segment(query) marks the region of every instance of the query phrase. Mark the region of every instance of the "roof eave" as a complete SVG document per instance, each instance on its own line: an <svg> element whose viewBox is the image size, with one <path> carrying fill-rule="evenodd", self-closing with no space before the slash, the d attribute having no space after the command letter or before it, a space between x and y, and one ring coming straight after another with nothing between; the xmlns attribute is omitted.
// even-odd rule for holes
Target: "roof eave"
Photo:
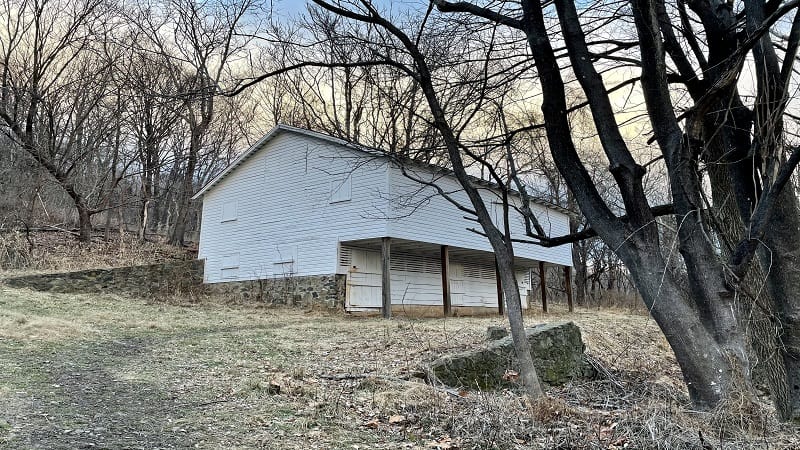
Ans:
<svg viewBox="0 0 800 450"><path fill-rule="evenodd" d="M254 144L239 156L219 174L205 185L193 196L191 200L196 200L212 189L229 174L276 136L283 132L292 132L340 145L377 156L384 157L395 160L391 155L376 149L365 147L342 139L305 129L282 124L278 124ZM570 216L574 213L560 206L538 199L532 199L534 203ZM454 176L451 170L427 163L410 160L411 163L428 169L443 170L450 176ZM476 177L471 178L489 188L497 188L496 184L486 180L482 180ZM517 192L513 191L517 195L521 195Z"/></svg>

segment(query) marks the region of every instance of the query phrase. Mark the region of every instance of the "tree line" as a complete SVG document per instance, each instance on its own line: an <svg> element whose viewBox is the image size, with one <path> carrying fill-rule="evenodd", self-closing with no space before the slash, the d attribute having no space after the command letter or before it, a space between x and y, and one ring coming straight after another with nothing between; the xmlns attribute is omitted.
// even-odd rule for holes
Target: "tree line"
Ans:
<svg viewBox="0 0 800 450"><path fill-rule="evenodd" d="M71 223L74 216L81 242L91 240L94 216L104 216L107 230L111 222L135 224L139 237L155 231L168 235L170 243L182 245L192 210L189 200L196 186L223 167L253 133L245 118L248 106L239 100L217 96L221 85L234 75L234 66L249 40L240 33L248 27L257 27L255 2L236 2L212 7L181 0L148 4L121 5L103 0L3 0L0 10L5 26L0 44L0 115L4 144L3 188L4 222ZM136 219L123 216L132 207L138 208ZM72 207L65 213L64 203Z"/></svg>

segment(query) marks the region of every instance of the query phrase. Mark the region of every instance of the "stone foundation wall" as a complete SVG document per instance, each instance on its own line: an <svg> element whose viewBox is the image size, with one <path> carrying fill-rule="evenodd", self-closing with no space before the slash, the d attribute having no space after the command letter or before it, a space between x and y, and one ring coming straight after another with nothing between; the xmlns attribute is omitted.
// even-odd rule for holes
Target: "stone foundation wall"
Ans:
<svg viewBox="0 0 800 450"><path fill-rule="evenodd" d="M150 265L133 266L107 269L94 269L62 273L33 275L6 279L5 284L14 287L23 287L37 290L64 293L98 293L105 292L124 293L136 295L154 295L164 293L183 293L195 290L202 284L203 261L189 260Z"/></svg>
<svg viewBox="0 0 800 450"><path fill-rule="evenodd" d="M205 286L215 292L226 295L240 295L244 298L265 302L269 304L298 305L308 307L317 305L332 309L343 309L346 295L346 275L338 274L305 276L266 279L209 284Z"/></svg>
<svg viewBox="0 0 800 450"><path fill-rule="evenodd" d="M190 260L151 265L135 266L107 269L95 269L53 274L32 275L6 279L4 281L8 286L62 293L98 293L109 292L142 296L185 294L216 296L232 296L271 304L311 306L320 306L333 309L344 309L346 276L335 274L330 275L293 277L209 284L203 284L203 260Z"/></svg>

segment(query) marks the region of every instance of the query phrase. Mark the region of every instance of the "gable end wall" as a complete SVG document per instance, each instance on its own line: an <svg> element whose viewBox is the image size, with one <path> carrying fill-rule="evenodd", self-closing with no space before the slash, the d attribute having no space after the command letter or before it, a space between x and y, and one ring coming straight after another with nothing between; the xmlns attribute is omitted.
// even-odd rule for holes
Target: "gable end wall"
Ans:
<svg viewBox="0 0 800 450"><path fill-rule="evenodd" d="M349 149L321 140L293 133L280 133L204 195L199 257L206 260L205 281L210 283L268 278L333 274L337 270L338 241L380 237L386 234L386 221L381 212L381 197L386 191L386 163L359 155ZM349 200L331 203L332 190L349 175L351 179ZM236 220L222 221L225 205L236 202ZM226 268L235 258L239 265L233 270Z"/></svg>

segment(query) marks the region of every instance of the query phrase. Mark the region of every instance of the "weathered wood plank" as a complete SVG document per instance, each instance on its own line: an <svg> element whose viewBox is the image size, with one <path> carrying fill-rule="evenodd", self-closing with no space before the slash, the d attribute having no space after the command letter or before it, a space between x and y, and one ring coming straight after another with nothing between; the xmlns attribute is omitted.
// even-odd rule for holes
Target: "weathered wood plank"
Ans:
<svg viewBox="0 0 800 450"><path fill-rule="evenodd" d="M449 252L449 246L445 245L441 245L441 272L442 282L443 304L443 312L445 317L448 317L452 315L452 302L450 284L450 277L449 273L450 269Z"/></svg>
<svg viewBox="0 0 800 450"><path fill-rule="evenodd" d="M382 260L382 314L384 318L391 318L391 237L383 237L381 242Z"/></svg>
<svg viewBox="0 0 800 450"><path fill-rule="evenodd" d="M545 265L543 261L540 261L539 264L540 288L541 293L542 307L543 312L546 313L548 312L547 301L546 282L546 278Z"/></svg>

